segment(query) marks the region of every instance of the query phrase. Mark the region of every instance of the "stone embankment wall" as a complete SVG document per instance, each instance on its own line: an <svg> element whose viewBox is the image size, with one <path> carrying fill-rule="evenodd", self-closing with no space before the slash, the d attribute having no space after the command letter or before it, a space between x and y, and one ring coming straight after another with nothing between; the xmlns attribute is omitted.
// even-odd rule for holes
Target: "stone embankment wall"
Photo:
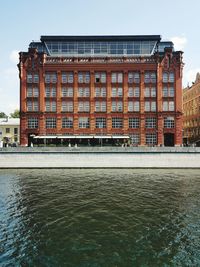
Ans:
<svg viewBox="0 0 200 267"><path fill-rule="evenodd" d="M179 147L167 148L165 147L161 148L155 147L149 148L145 147L131 148L104 147L100 148L64 148L66 147L58 148L46 148L48 147L39 148L33 147L35 148L4 148L0 149L0 168L75 168L200 168L200 148L193 148Z"/></svg>

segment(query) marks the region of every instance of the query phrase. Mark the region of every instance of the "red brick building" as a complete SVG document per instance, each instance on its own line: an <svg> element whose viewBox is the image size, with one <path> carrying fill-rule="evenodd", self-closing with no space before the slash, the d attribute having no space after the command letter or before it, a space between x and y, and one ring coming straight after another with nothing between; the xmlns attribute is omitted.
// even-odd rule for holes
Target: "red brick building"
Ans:
<svg viewBox="0 0 200 267"><path fill-rule="evenodd" d="M183 64L181 51L174 51L173 42L162 42L159 35L143 36L42 36L40 42L30 42L28 52L20 52L19 74L20 79L21 145L26 145L32 142L39 144L55 143L60 144L83 144L100 145L128 143L135 145L159 145L173 146L182 144L182 72Z"/></svg>
<svg viewBox="0 0 200 267"><path fill-rule="evenodd" d="M199 146L200 144L200 74L198 73L197 73L195 81L191 87L188 87L183 90L183 110L184 114L183 118L184 138L184 143L189 145L195 143Z"/></svg>

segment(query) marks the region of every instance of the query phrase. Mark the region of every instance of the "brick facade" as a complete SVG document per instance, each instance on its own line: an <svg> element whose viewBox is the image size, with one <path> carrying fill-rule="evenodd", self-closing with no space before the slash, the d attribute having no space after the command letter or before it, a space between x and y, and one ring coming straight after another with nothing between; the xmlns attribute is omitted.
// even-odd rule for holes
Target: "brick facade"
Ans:
<svg viewBox="0 0 200 267"><path fill-rule="evenodd" d="M157 48L151 55L111 56L100 55L84 56L54 55L39 51L37 45L32 44L26 52L20 52L20 62L18 66L20 75L20 106L21 118L20 131L21 145L28 145L29 136L34 135L46 139L54 138L65 139L69 134L70 138L87 135L92 138L98 136L110 138L117 136L126 138L130 136L134 145L182 145L182 52L174 52L173 47L165 47L161 53ZM158 38L157 45L161 42Z"/></svg>

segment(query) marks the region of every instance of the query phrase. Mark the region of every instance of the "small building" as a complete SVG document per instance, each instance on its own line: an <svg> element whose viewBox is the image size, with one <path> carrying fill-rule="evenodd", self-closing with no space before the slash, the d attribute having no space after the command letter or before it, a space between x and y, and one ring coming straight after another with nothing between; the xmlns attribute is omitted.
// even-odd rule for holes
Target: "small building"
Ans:
<svg viewBox="0 0 200 267"><path fill-rule="evenodd" d="M31 42L27 52L20 52L19 72L20 82L20 126L20 143L24 146L34 143L38 144L71 145L122 145L159 146L182 146L182 71L183 67L182 52L174 50L174 45L171 41L163 42L160 35L143 35L137 36L131 35L123 36L42 36L40 42Z"/></svg>
<svg viewBox="0 0 200 267"><path fill-rule="evenodd" d="M0 147L9 145L18 144L20 140L20 134L19 136L20 130L20 119L18 118L1 118L0 121Z"/></svg>
<svg viewBox="0 0 200 267"><path fill-rule="evenodd" d="M183 136L185 145L194 144L200 145L200 74L198 73L197 73L195 82L194 82L192 86L190 88L189 86L183 90L183 109L184 113L183 122L184 133Z"/></svg>

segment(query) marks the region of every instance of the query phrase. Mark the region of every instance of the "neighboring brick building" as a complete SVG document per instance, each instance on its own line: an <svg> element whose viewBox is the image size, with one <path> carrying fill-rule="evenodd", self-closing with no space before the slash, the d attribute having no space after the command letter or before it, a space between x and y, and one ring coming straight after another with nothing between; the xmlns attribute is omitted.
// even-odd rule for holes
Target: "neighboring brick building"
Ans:
<svg viewBox="0 0 200 267"><path fill-rule="evenodd" d="M40 42L30 42L28 52L20 52L19 72L20 76L21 145L25 145L33 141L39 143L49 143L66 144L70 143L87 144L120 144L128 140L135 145L166 145L170 146L182 144L182 72L183 64L181 51L174 51L173 42L162 42L159 35L148 36L42 36Z"/></svg>
<svg viewBox="0 0 200 267"><path fill-rule="evenodd" d="M183 119L184 135L184 143L186 144L197 143L197 145L200 145L200 74L198 73L197 72L196 80L192 86L188 87L183 90L183 107L184 115Z"/></svg>

